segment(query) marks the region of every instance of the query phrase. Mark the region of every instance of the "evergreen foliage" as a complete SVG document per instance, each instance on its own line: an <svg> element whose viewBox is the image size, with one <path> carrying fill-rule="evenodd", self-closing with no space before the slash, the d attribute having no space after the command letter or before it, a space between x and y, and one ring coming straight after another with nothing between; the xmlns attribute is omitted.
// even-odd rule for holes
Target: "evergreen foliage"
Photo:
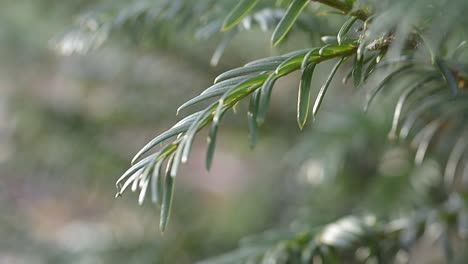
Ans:
<svg viewBox="0 0 468 264"><path fill-rule="evenodd" d="M157 41L176 31L193 32L198 38L207 38L220 33L223 37L211 60L216 65L235 34L256 27L266 31L272 29L271 46L295 40L290 31L309 36L322 35L322 45L255 60L220 74L211 86L179 107L176 112L185 114L193 106L202 102L210 102L203 110L187 115L169 129L151 140L134 156L130 168L117 180L118 196L128 189L139 192L139 204L148 196L161 207L160 230L165 231L169 219L176 176L181 166L189 159L194 139L203 127L209 127L205 167L209 169L214 161L218 127L226 112L231 110L242 101L248 101L247 113L249 144L255 146L258 128L265 122L276 81L294 72L300 73L300 83L297 89L297 122L300 129L305 129L306 124L333 117L322 111L322 103L331 88L338 90L347 85L353 85L353 100L357 100L368 117L341 113L341 117L350 119L348 127L325 128L325 132L312 136L294 156L297 164L306 163L307 147L322 147L328 144L340 144L341 149L331 154L324 153L322 159L332 167L340 165L364 174L362 185L354 188L346 187L346 179L336 179L336 188L348 188L345 199L361 199L365 201L348 215L314 227L308 219L298 218L296 227L280 231L271 231L243 240L237 250L201 263L405 263L413 248L424 235L433 234L449 263L463 259L463 241L467 236L468 224L466 201L468 172L466 148L468 144L466 118L468 111L468 67L466 49L468 2L463 0L367 1L352 0L200 1L173 0L169 1L136 1L121 4L114 8L102 7L82 16L77 27L56 41L56 48L65 53L86 51L99 46L116 31L131 35L144 34L148 30L158 30ZM380 211L371 206L373 197L393 183L378 170L392 152L398 159L415 161L399 171L400 179L389 202L401 202L398 210L391 206ZM327 61L335 63L322 87L311 87L311 81L317 68ZM343 23L339 30L322 33L333 28L317 21L317 16L323 16L332 23ZM379 127L385 127L385 134L367 121L373 113L380 114ZM368 148L369 157L353 157L352 152L356 148ZM362 137L373 144L356 146L355 137ZM338 72L344 72L343 85L336 82Z"/></svg>

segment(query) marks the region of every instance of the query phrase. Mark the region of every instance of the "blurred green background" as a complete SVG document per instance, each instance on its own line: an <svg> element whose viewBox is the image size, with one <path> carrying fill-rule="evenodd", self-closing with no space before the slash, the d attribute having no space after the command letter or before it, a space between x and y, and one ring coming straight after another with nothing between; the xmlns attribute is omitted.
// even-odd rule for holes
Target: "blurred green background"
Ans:
<svg viewBox="0 0 468 264"><path fill-rule="evenodd" d="M352 91L347 87L341 87L325 100L326 117L318 121L317 130L310 125L301 133L296 124L297 75L283 78L275 89L267 122L260 130L257 146L254 150L249 149L247 139L246 105L241 103L236 114L231 112L221 127L212 171L208 172L204 168L205 136L199 136L191 159L176 179L175 199L170 223L164 235L159 232L159 209L148 201L141 207L137 205L137 195L130 193L114 200L116 179L126 170L133 155L150 139L162 132L188 113L175 114L177 107L209 86L218 73L251 60L315 44L319 41L316 37L300 38L279 48L269 48L270 33L256 29L238 34L217 67L210 66L210 58L220 38L197 40L187 32L177 32L154 41L129 39L125 34L117 34L101 48L82 55L61 56L52 49L56 37L69 29L76 19L76 15L93 7L97 1L3 0L0 9L0 175L0 263L191 263L232 250L241 238L273 228L300 230L352 213L367 213L371 207L378 216L388 217L389 209L403 210L413 204L404 202L413 190L407 186L410 166L406 149L395 146L383 147L389 122L378 111L372 123L359 112L344 106ZM323 82L331 65L327 64L319 68L313 83L318 86ZM340 175L341 182L326 182L330 176ZM322 27L339 28L341 21L337 19L336 26L321 22ZM389 176L373 181L375 175ZM429 166L425 173L437 170ZM248 41L248 49L241 43Z"/></svg>

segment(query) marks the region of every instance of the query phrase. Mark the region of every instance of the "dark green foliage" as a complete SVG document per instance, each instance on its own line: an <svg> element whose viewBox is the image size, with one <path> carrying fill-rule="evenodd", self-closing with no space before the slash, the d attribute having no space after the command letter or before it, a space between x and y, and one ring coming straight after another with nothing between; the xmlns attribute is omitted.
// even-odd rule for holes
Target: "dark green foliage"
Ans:
<svg viewBox="0 0 468 264"><path fill-rule="evenodd" d="M304 70L302 71L302 75L298 95L297 118L298 124L301 130L307 121L309 110L310 105L311 87L311 81L314 70L316 65L311 63L310 65L306 66ZM307 61L307 57L305 57L304 60ZM301 67L302 70L302 64Z"/></svg>
<svg viewBox="0 0 468 264"><path fill-rule="evenodd" d="M273 33L271 42L273 46L277 45L286 35L289 31L295 22L302 11L308 4L310 0L294 0L290 5L286 11L283 17L278 24Z"/></svg>
<svg viewBox="0 0 468 264"><path fill-rule="evenodd" d="M241 21L248 13L259 2L259 0L243 0L238 3L234 9L229 14L224 21L222 26L222 30L225 31L230 29Z"/></svg>

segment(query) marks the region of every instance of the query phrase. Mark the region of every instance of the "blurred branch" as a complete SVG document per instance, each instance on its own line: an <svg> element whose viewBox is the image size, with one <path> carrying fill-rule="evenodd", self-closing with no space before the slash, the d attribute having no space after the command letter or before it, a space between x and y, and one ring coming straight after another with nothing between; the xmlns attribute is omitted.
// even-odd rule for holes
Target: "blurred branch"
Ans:
<svg viewBox="0 0 468 264"><path fill-rule="evenodd" d="M313 0L311 1L317 2L323 4L340 11L345 15L348 15L356 17L361 20L364 21L368 20L369 15L366 11L362 10L360 10L352 11L353 5L352 7L352 3L350 4L342 2L338 0Z"/></svg>

